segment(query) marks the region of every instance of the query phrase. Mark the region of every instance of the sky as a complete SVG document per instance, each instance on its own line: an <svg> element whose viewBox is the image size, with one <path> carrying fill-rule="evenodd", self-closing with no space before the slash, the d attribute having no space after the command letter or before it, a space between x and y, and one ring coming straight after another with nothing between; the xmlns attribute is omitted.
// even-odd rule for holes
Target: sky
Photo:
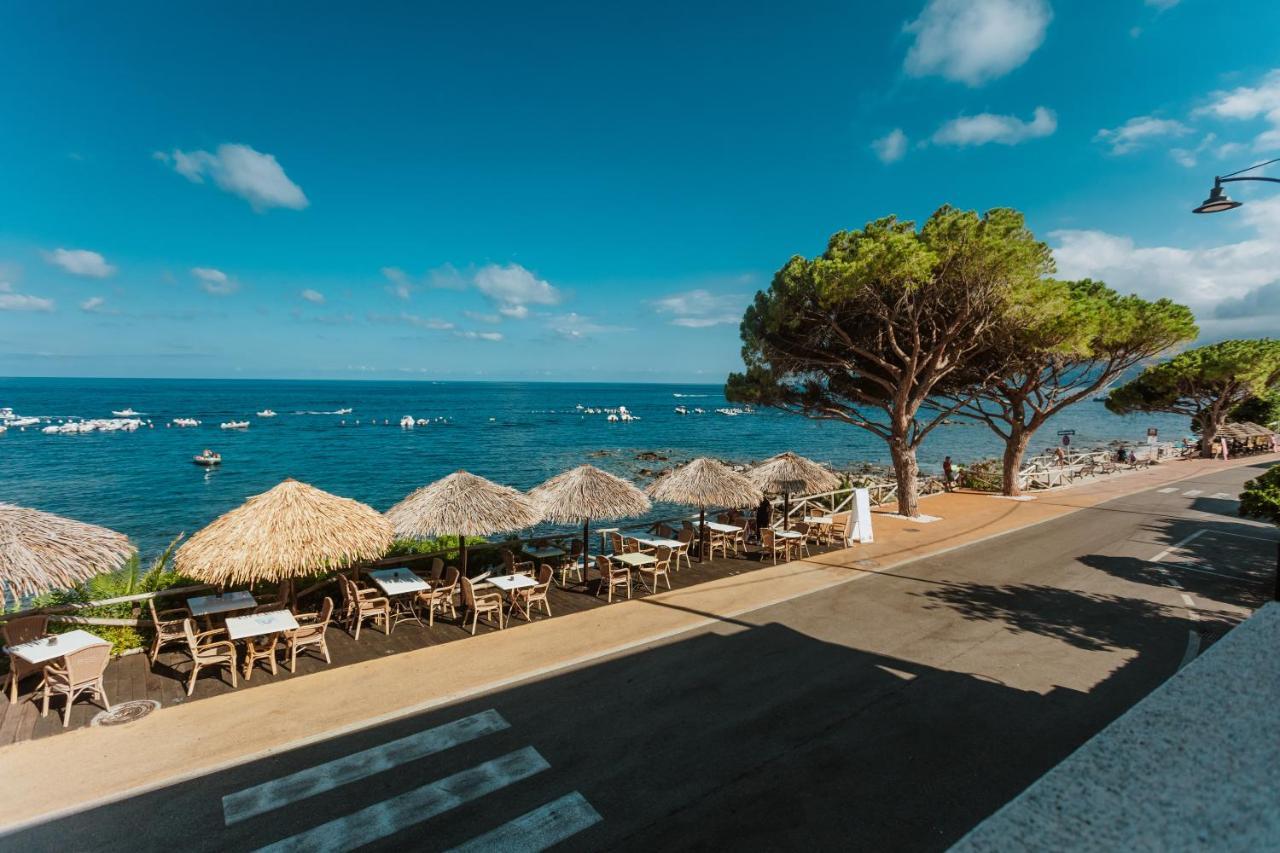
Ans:
<svg viewBox="0 0 1280 853"><path fill-rule="evenodd" d="M1280 4L1263 0L912 0L908 2L652 3L431 3L5 4L0 23L0 376L59 376L554 380L718 382L740 365L738 326L744 307L791 256L820 254L830 234L890 214L921 221L943 203L974 210L1015 206L1054 251L1060 278L1097 277L1122 291L1180 300L1195 310L1204 341L1280 330L1280 186L1262 183L1230 185L1243 207L1217 216L1191 215L1216 176L1280 155Z"/></svg>

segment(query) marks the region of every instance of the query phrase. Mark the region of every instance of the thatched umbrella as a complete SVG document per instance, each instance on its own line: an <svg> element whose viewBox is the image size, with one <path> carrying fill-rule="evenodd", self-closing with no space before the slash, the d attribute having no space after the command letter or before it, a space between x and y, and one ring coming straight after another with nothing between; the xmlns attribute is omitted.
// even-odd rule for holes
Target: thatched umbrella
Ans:
<svg viewBox="0 0 1280 853"><path fill-rule="evenodd" d="M541 512L533 500L516 489L500 485L482 477L460 470L424 487L417 489L387 511L386 516L393 524L397 537L416 538L455 535L459 536L462 570L465 575L467 556L465 536L481 536L517 530L532 526L542 519Z"/></svg>
<svg viewBox="0 0 1280 853"><path fill-rule="evenodd" d="M0 596L0 608L6 591L12 593L15 600L56 588L66 589L97 574L118 569L136 552L125 535L106 528L88 524L45 512L0 502Z"/></svg>
<svg viewBox="0 0 1280 853"><path fill-rule="evenodd" d="M654 481L644 490L655 500L697 506L700 511L699 540L699 560L704 557L706 539L705 510L707 506L719 506L736 508L752 506L762 498L761 490L745 476L710 458L698 458Z"/></svg>
<svg viewBox="0 0 1280 853"><path fill-rule="evenodd" d="M175 554L175 569L184 576L225 587L232 584L286 580L311 575L323 568L344 568L355 563L380 557L392 545L392 525L373 508L351 499L340 497L289 478L266 492L254 496L194 534Z"/></svg>
<svg viewBox="0 0 1280 853"><path fill-rule="evenodd" d="M589 523L591 519L614 519L642 514L650 508L650 500L638 488L628 481L588 464L584 464L556 476L530 491L530 495L538 504L546 520L558 523L583 523L583 578L588 568Z"/></svg>
<svg viewBox="0 0 1280 853"><path fill-rule="evenodd" d="M818 492L832 490L840 485L840 477L818 463L789 451L774 456L747 472L747 477L764 492L774 494L781 493L784 498L784 529L789 528L789 494L796 492Z"/></svg>

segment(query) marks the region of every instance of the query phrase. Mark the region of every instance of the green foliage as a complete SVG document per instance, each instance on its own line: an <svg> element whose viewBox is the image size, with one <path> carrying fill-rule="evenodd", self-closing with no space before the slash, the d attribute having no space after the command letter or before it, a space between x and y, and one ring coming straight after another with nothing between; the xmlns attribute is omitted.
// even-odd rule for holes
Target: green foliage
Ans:
<svg viewBox="0 0 1280 853"><path fill-rule="evenodd" d="M455 535L447 535L433 538L417 539L398 539L394 541L387 555L392 557L427 554L440 554L446 560L456 560L459 556L459 537ZM487 542L483 537L466 537L466 543L469 547Z"/></svg>
<svg viewBox="0 0 1280 853"><path fill-rule="evenodd" d="M1231 410L1228 419L1234 422L1250 422L1269 427L1280 423L1280 387L1262 395L1252 396Z"/></svg>
<svg viewBox="0 0 1280 853"><path fill-rule="evenodd" d="M1119 414L1135 412L1168 412L1198 417L1211 413L1215 415L1215 426L1230 411L1251 397L1263 394L1280 383L1280 340L1266 339L1226 340L1187 351L1163 363L1149 367L1133 380L1110 393L1106 404L1109 410Z"/></svg>
<svg viewBox="0 0 1280 853"><path fill-rule="evenodd" d="M1262 475L1244 484L1244 490L1240 496L1239 514L1243 517L1249 517L1267 521L1280 525L1280 465L1272 467Z"/></svg>
<svg viewBox="0 0 1280 853"><path fill-rule="evenodd" d="M1002 464L1000 460L992 459L983 459L961 467L957 465L957 483L962 487L980 491L999 492L1002 488Z"/></svg>

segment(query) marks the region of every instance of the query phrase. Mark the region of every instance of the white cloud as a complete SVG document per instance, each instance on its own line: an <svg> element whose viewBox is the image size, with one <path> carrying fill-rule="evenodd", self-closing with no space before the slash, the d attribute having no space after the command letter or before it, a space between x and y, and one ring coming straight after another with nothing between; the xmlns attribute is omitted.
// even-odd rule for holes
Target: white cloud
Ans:
<svg viewBox="0 0 1280 853"><path fill-rule="evenodd" d="M300 293L301 298L314 304L324 304L326 299L323 293L313 289L308 288L302 290Z"/></svg>
<svg viewBox="0 0 1280 853"><path fill-rule="evenodd" d="M1004 75L1023 64L1043 41L1053 13L1045 0L929 0L918 18L906 25L905 30L916 37L905 59L905 72L914 77L939 75L974 87Z"/></svg>
<svg viewBox="0 0 1280 853"><path fill-rule="evenodd" d="M428 271L420 282L400 268L390 266L381 268L380 272L389 283L386 290L402 300L409 300L414 292L424 288L442 290L465 290L470 284L465 275L450 264L445 265Z"/></svg>
<svg viewBox="0 0 1280 853"><path fill-rule="evenodd" d="M613 334L628 332L633 330L626 327L597 323L591 318L572 312L571 313L550 317L549 327L553 335L562 339L572 341L584 341L589 340L598 335Z"/></svg>
<svg viewBox="0 0 1280 853"><path fill-rule="evenodd" d="M53 312L55 305L53 300L28 294L17 293L10 282L0 281L0 311L43 312Z"/></svg>
<svg viewBox="0 0 1280 853"><path fill-rule="evenodd" d="M81 302L79 306L82 311L87 313L106 314L117 314L117 311L107 306L105 298L100 296L94 296L88 298Z"/></svg>
<svg viewBox="0 0 1280 853"><path fill-rule="evenodd" d="M455 336L463 339L480 340L495 342L501 341L505 338L501 332L493 331L482 332L473 330L460 330L454 332Z"/></svg>
<svg viewBox="0 0 1280 853"><path fill-rule="evenodd" d="M1182 148L1175 148L1170 150L1170 155L1178 164L1190 169L1197 165L1200 155L1213 146L1216 139L1216 134L1210 133L1205 135L1199 144L1194 149Z"/></svg>
<svg viewBox="0 0 1280 853"><path fill-rule="evenodd" d="M1228 335L1272 334L1280 324L1280 300L1276 300L1277 283L1280 279L1280 198L1252 200L1237 211L1243 224L1254 230L1253 237L1236 242L1200 248L1164 246L1142 247L1129 237L1090 230L1064 230L1051 233L1059 276L1068 279L1090 277L1102 280L1122 292L1134 292L1147 298L1167 297L1188 306L1196 313L1204 336L1210 338Z"/></svg>
<svg viewBox="0 0 1280 853"><path fill-rule="evenodd" d="M223 296L232 294L239 290L239 283L220 270L212 268L197 267L191 269L191 273L199 282L199 286L207 293L212 295Z"/></svg>
<svg viewBox="0 0 1280 853"><path fill-rule="evenodd" d="M723 324L735 324L741 321L747 300L745 296L738 294L715 294L705 289L699 288L654 300L651 304L658 313L672 315L670 323L677 326L700 328Z"/></svg>
<svg viewBox="0 0 1280 853"><path fill-rule="evenodd" d="M366 316L370 322L389 324L400 324L422 329L435 331L450 330L454 329L454 324L442 319L423 316L403 311L396 314L381 314L370 311Z"/></svg>
<svg viewBox="0 0 1280 853"><path fill-rule="evenodd" d="M908 139L905 133L899 128L895 128L884 136L874 141L871 146L879 159L884 163L892 163L902 159L907 149Z"/></svg>
<svg viewBox="0 0 1280 853"><path fill-rule="evenodd" d="M387 288L392 294L403 300L408 300L416 286L407 274L401 269L394 267L383 267L380 272L390 283Z"/></svg>
<svg viewBox="0 0 1280 853"><path fill-rule="evenodd" d="M1109 144L1111 154L1119 155L1131 152L1154 140L1183 136L1191 132L1190 128L1178 121L1170 119L1162 119L1151 116L1139 116L1130 119L1118 128L1098 130L1094 140Z"/></svg>
<svg viewBox="0 0 1280 853"><path fill-rule="evenodd" d="M186 152L176 149L171 152L155 152L154 157L172 166L174 170L194 183L203 183L206 177L211 178L219 188L244 198L258 213L276 207L299 210L307 207L309 202L301 188L288 177L274 156L257 151L247 145L237 144L223 144L213 153L201 150Z"/></svg>
<svg viewBox="0 0 1280 853"><path fill-rule="evenodd" d="M1055 112L1043 107L1037 107L1030 122L1023 121L1014 116L985 113L972 116L961 116L942 125L932 136L934 144L966 147L994 143L1006 145L1015 145L1027 140L1052 135L1057 127Z"/></svg>
<svg viewBox="0 0 1280 853"><path fill-rule="evenodd" d="M525 319L529 313L528 305L556 305L563 299L563 294L548 282L538 278L531 272L519 264L512 263L507 265L488 264L476 271L472 279L475 287L494 304L501 315L516 319Z"/></svg>
<svg viewBox="0 0 1280 853"><path fill-rule="evenodd" d="M502 316L495 313L489 313L467 310L462 313L466 317L477 322L492 324L502 323Z"/></svg>
<svg viewBox="0 0 1280 853"><path fill-rule="evenodd" d="M107 263L104 257L100 253L88 250L59 248L42 253L46 261L73 275L95 278L105 278L115 272L115 267Z"/></svg>
<svg viewBox="0 0 1280 853"><path fill-rule="evenodd" d="M1196 115L1206 115L1223 120L1244 121L1263 119L1269 124L1269 128L1255 136L1252 149L1260 152L1280 149L1280 69L1274 69L1264 76L1257 86L1244 86L1212 93L1210 103L1196 111Z"/></svg>

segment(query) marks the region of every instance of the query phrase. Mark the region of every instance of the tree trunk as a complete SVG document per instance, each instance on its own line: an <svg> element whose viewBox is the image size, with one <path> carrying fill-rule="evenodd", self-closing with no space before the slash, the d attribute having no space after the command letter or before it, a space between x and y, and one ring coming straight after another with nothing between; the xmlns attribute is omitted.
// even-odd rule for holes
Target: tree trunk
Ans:
<svg viewBox="0 0 1280 853"><path fill-rule="evenodd" d="M1214 456L1213 444L1220 428L1219 415L1216 408L1207 411L1202 419L1201 458L1210 459Z"/></svg>
<svg viewBox="0 0 1280 853"><path fill-rule="evenodd" d="M918 501L919 497L918 480L918 466L916 456L916 449L905 442L897 441L891 443L890 448L898 490L898 513L910 518L918 515Z"/></svg>
<svg viewBox="0 0 1280 853"><path fill-rule="evenodd" d="M1002 494L1006 496L1015 497L1022 494L1019 475L1022 462L1027 447L1032 436L1032 432L1024 429L1018 423L1013 422L1009 436L1006 441L1002 462Z"/></svg>

